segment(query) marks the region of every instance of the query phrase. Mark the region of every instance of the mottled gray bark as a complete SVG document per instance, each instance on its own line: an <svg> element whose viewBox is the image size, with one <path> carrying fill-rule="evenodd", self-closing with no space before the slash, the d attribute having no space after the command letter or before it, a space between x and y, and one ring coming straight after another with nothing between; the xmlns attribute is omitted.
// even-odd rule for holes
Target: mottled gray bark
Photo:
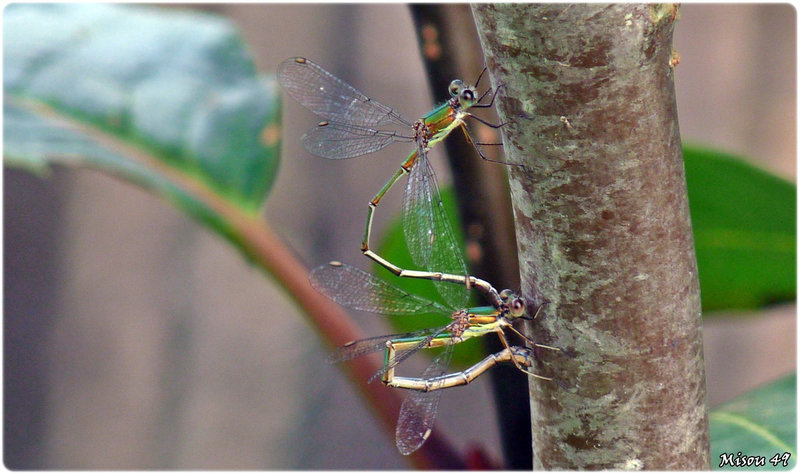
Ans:
<svg viewBox="0 0 800 474"><path fill-rule="evenodd" d="M480 4L473 9L494 85L503 84L499 107L508 161L526 165L512 168L511 182L523 293L530 303L547 303L530 329L538 341L567 349L569 355L541 351L537 371L556 378L560 383L531 380L534 469L709 469L709 453L699 289L681 151L673 81L674 54L670 46L677 7L669 5L515 4Z"/></svg>

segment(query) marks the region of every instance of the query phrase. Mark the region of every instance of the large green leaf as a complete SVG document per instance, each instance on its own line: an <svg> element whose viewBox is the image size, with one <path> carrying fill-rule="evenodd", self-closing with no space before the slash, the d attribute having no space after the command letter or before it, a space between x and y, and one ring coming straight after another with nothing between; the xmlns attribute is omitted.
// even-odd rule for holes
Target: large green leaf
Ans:
<svg viewBox="0 0 800 474"><path fill-rule="evenodd" d="M742 396L711 411L709 416L712 458L712 467L720 470L789 470L796 465L796 373ZM752 465L730 465L750 457L762 457L765 461L764 465L757 469ZM774 458L780 461L774 464L769 461Z"/></svg>
<svg viewBox="0 0 800 474"><path fill-rule="evenodd" d="M52 163L92 166L133 181L174 199L177 191L163 178L168 173L162 164L208 188L244 211L256 213L275 180L279 153L279 93L273 79L258 78L252 61L233 25L219 17L194 12L104 4L16 4L5 7L3 20L4 62L4 154L7 164L41 170ZM177 199L184 206L192 202ZM189 206L196 215L197 206Z"/></svg>
<svg viewBox="0 0 800 474"><path fill-rule="evenodd" d="M793 301L796 297L796 185L754 167L731 155L695 147L684 147L684 154L687 182L701 286L703 311L725 309L750 309L777 302Z"/></svg>

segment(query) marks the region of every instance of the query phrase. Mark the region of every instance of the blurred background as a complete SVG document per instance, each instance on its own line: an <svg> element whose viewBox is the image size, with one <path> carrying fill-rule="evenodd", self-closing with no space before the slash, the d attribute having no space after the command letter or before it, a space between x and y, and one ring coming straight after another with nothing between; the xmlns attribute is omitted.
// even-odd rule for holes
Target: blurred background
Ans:
<svg viewBox="0 0 800 474"><path fill-rule="evenodd" d="M92 172L57 169L46 182L18 170L4 170L4 335L5 401L4 460L8 468L73 469L401 469L409 467L394 445L393 434L384 432L338 370L324 363L327 349L288 298L228 245L165 203L137 189ZM727 150L787 179L796 181L796 12L791 5L702 5L682 4L673 42L682 59L675 72L679 115L683 141ZM351 84L410 118L418 117L444 98L444 91L429 93L409 11L405 5L182 5L157 8L203 9L226 16L239 27L261 73L273 74L279 62L290 56L308 56ZM359 159L334 162L308 155L299 139L318 119L284 95L284 140L280 173L264 210L265 217L310 267L335 258L367 269L367 263L358 250L368 200L399 164L395 149ZM712 407L796 368L795 306L790 304L731 319L707 318L704 332L709 398ZM460 449L479 442L499 461L500 447L487 379L444 393L437 425ZM375 236L400 209L400 191L392 191L376 215ZM354 315L369 335L388 331L378 316ZM431 158L441 183L449 181L442 155ZM472 82L480 71L463 71L463 79Z"/></svg>

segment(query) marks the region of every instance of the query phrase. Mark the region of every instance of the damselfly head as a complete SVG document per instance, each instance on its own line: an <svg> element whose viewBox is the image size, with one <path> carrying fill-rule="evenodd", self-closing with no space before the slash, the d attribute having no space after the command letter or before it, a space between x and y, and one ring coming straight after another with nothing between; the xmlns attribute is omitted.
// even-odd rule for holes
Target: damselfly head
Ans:
<svg viewBox="0 0 800 474"><path fill-rule="evenodd" d="M535 357L533 350L530 348L519 346L513 346L511 350L515 358L522 366L527 367L531 367L533 361Z"/></svg>
<svg viewBox="0 0 800 474"><path fill-rule="evenodd" d="M523 317L525 314L526 305L524 300L518 296L510 289L505 289L500 292L500 299L507 308L511 318L516 318Z"/></svg>
<svg viewBox="0 0 800 474"><path fill-rule="evenodd" d="M476 101L475 91L473 87L467 85L461 80L457 79L450 82L449 91L451 97L455 98L462 109L466 109L473 106Z"/></svg>

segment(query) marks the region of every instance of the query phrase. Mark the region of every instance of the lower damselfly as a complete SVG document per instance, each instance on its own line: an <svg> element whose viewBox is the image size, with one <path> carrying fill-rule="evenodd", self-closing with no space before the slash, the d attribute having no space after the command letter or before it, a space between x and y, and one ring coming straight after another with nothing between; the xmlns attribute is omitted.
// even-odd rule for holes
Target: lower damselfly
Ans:
<svg viewBox="0 0 800 474"><path fill-rule="evenodd" d="M374 152L396 142L412 143L414 147L401 166L370 201L361 248L364 255L401 277L411 276L405 270L389 262L370 249L370 236L374 212L382 198L402 176L408 175L408 182L403 196L402 215L405 239L414 264L433 272L466 276L467 270L461 251L443 205L433 170L427 158L428 151L453 131L460 128L482 157L487 159L478 147L480 143L473 140L464 119L471 117L495 129L501 126L488 123L468 112L472 108L492 107L497 90L488 103L481 103L491 88L478 98L476 88L483 74L479 76L475 86L470 86L458 79L451 82L449 89L450 99L416 121L410 121L389 107L367 96L310 60L300 57L285 59L278 67L278 80L289 95L324 120L303 136L302 141L306 149L313 154L330 159L352 158ZM466 305L468 288L433 279L437 289L447 303L456 306Z"/></svg>
<svg viewBox="0 0 800 474"><path fill-rule="evenodd" d="M419 448L428 437L435 421L442 389L465 384L500 362L511 362L520 370L532 376L545 380L553 380L526 370L533 365L528 349L510 346L504 330L509 329L535 347L556 350L560 349L533 342L514 328L512 324L518 319L534 319L526 315L525 302L508 289L498 293L489 283L474 278L474 286L497 298L490 298L493 306L462 309L448 308L441 304L407 292L385 281L359 269L339 262L332 262L314 269L310 273L310 282L313 287L339 304L353 309L386 315L407 316L426 314L438 314L449 319L449 323L440 327L404 333L371 337L348 343L336 350L329 358L329 362L337 363L379 351L385 351L384 365L369 381L380 377L385 384L394 387L412 390L402 405L397 427L396 442L401 453L407 455ZM447 374L454 346L468 339L491 333L497 334L506 349L487 358L464 371ZM396 366L422 348L444 348L418 378L399 377L394 374Z"/></svg>

